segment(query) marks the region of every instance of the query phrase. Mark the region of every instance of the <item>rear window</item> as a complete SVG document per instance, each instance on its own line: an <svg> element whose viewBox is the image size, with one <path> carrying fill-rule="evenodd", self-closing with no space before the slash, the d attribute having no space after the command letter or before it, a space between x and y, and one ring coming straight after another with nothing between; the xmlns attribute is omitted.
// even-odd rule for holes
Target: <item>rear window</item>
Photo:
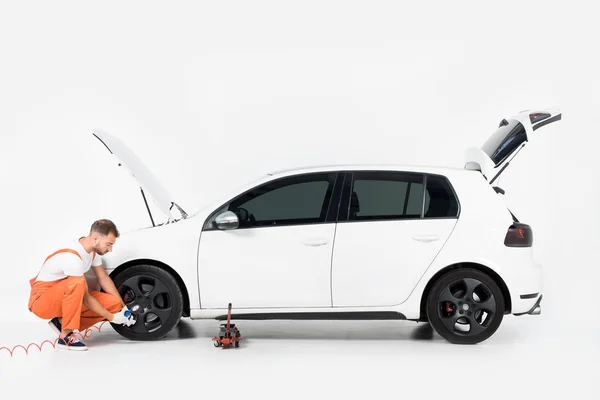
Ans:
<svg viewBox="0 0 600 400"><path fill-rule="evenodd" d="M508 120L503 120L496 132L486 141L482 147L482 149L493 161L497 165L504 161L517 147L527 140L527 137L524 126L518 121L513 119Z"/></svg>
<svg viewBox="0 0 600 400"><path fill-rule="evenodd" d="M446 177L432 175L427 175L424 211L424 218L453 217L458 217L458 201Z"/></svg>

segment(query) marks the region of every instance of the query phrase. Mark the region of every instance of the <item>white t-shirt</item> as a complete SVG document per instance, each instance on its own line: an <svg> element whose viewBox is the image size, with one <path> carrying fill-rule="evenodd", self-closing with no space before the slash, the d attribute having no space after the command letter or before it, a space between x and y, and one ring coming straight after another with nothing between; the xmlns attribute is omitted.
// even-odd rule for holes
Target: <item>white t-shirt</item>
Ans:
<svg viewBox="0 0 600 400"><path fill-rule="evenodd" d="M88 253L77 239L56 250L66 249L73 250L78 254L69 251L65 252L52 253L54 255L48 259L42 266L38 275L36 281L54 281L65 278L68 276L84 276L92 266L98 266L102 265L102 258L94 252Z"/></svg>

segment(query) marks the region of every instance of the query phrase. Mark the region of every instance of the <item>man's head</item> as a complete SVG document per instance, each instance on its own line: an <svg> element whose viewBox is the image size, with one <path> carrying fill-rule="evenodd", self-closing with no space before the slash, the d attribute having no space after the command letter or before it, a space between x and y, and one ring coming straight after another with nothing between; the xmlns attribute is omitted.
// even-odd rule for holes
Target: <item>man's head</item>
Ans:
<svg viewBox="0 0 600 400"><path fill-rule="evenodd" d="M112 247L120 235L116 225L111 221L107 219L101 219L94 222L91 226L90 233L91 243L95 252L99 255L104 255L108 252L112 251Z"/></svg>

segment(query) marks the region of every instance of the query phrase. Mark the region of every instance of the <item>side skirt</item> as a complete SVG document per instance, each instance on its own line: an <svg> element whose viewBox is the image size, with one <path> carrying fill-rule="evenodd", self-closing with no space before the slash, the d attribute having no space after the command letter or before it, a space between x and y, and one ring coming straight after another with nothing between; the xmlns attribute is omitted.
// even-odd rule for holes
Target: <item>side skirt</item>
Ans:
<svg viewBox="0 0 600 400"><path fill-rule="evenodd" d="M231 320L320 320L406 320L406 317L401 313L390 311L378 311L370 312L366 311L346 312L306 312L272 313L236 313L232 311L231 316ZM215 316L214 319L219 320L227 320L227 313L219 315Z"/></svg>

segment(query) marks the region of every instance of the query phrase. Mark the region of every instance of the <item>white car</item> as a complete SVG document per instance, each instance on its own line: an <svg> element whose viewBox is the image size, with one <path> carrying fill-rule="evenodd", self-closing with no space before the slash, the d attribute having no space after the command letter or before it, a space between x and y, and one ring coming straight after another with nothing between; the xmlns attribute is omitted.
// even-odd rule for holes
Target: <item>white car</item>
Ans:
<svg viewBox="0 0 600 400"><path fill-rule="evenodd" d="M557 108L537 111L524 111L503 121L483 146L467 149L465 168L452 168L398 165L346 165L313 167L270 173L189 216L121 140L99 130L93 133L138 181L145 199L148 194L167 218L165 222L147 227L122 234L114 251L103 257L107 269L138 321L132 326L113 325L122 336L134 340L155 340L165 336L182 318L226 320L229 302L232 306L232 319L326 319L363 320L386 319L426 321L450 343L471 344L486 340L497 330L505 314L539 315L542 296L541 266L532 258L533 229L509 212L494 181L542 126L562 119ZM95 285L93 274L87 276L89 285Z"/></svg>

